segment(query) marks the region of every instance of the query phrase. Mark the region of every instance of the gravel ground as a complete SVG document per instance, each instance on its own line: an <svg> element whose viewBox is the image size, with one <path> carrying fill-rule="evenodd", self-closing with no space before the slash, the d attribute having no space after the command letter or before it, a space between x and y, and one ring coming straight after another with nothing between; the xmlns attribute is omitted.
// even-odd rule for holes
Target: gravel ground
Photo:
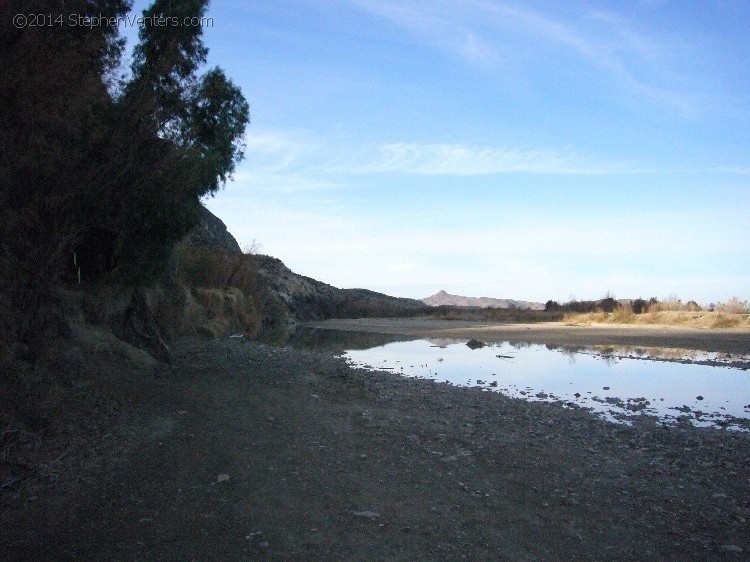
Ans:
<svg viewBox="0 0 750 562"><path fill-rule="evenodd" d="M648 420L635 427L608 424L583 411L510 399L500 394L351 369L329 352L276 348L235 338L218 341L187 340L178 345L172 370L131 375L118 381L117 403L128 412L90 441L87 449L74 449L70 471L54 481L30 478L2 489L0 558L7 560L731 560L750 560L750 436L746 433L656 425Z"/></svg>

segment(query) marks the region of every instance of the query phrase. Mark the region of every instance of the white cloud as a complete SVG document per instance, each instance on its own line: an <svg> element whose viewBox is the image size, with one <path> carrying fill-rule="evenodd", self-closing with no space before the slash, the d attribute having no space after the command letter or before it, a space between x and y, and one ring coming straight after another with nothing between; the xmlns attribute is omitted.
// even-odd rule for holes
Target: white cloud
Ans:
<svg viewBox="0 0 750 562"><path fill-rule="evenodd" d="M369 163L359 169L360 173L399 172L428 175L463 176L493 175L511 173L554 174L579 174L584 175L622 172L626 169L622 165L600 164L570 148L550 149L531 149L497 146L473 146L455 143L449 144L428 144L396 142L380 144L376 148L376 157Z"/></svg>
<svg viewBox="0 0 750 562"><path fill-rule="evenodd" d="M244 185L259 189L290 191L343 188L355 182L355 176L398 173L437 176L483 176L516 173L559 175L590 175L638 172L624 164L602 161L569 147L551 148L531 148L453 143L386 142L357 144L343 141L325 141L306 132L301 134L266 131L248 136L245 163L235 175L235 185Z"/></svg>

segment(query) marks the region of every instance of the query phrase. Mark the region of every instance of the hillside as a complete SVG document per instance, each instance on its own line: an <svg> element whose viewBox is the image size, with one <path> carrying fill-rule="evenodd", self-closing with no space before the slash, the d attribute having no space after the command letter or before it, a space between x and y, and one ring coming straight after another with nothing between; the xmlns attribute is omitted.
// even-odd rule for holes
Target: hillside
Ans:
<svg viewBox="0 0 750 562"><path fill-rule="evenodd" d="M484 297L468 297L449 294L446 291L442 290L434 295L422 299L422 302L432 307L439 306L473 307L488 308L513 308L538 309L544 309L544 304L536 302L520 301L512 299L503 299Z"/></svg>
<svg viewBox="0 0 750 562"><path fill-rule="evenodd" d="M292 316L298 320L316 320L320 319L383 316L412 316L428 312L428 307L419 300L394 297L364 289L340 289L320 281L294 273L280 260L271 256L257 255L254 257L258 272L269 288L289 309Z"/></svg>

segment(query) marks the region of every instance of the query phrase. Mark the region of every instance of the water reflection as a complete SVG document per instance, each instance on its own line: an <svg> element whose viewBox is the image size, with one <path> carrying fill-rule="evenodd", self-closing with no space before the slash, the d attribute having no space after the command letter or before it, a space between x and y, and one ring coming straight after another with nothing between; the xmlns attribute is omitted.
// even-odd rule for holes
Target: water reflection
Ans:
<svg viewBox="0 0 750 562"><path fill-rule="evenodd" d="M488 391L496 391L512 397L561 403L565 407L586 408L611 421L629 423L637 416L646 415L656 416L664 423L691 423L698 426L714 426L750 430L750 371L745 370L750 364L749 357L687 350L616 346L565 346L507 343L491 344L471 350L464 340L416 340L398 336L330 330L313 330L322 334L304 336L319 349L326 344L346 351L345 355L353 366L374 370L384 370L411 377L425 378L462 386L479 386Z"/></svg>
<svg viewBox="0 0 750 562"><path fill-rule="evenodd" d="M416 339L408 336L367 332L348 331L328 329L320 329L302 326L293 331L290 335L286 343L293 347L304 349L323 351L332 351L342 354L347 350L367 349L382 346L394 342L412 340Z"/></svg>

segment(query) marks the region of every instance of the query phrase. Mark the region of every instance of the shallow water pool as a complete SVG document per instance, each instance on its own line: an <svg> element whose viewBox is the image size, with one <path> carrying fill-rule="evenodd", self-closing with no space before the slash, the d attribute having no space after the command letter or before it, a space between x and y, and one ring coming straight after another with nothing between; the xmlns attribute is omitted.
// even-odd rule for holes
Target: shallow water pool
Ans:
<svg viewBox="0 0 750 562"><path fill-rule="evenodd" d="M387 343L363 349L347 349L344 355L353 367L391 371L405 376L429 379L461 386L477 386L512 397L535 401L541 400L561 403L562 407L586 408L612 422L631 423L636 416L649 415L658 417L663 423L691 423L697 426L715 426L738 430L750 430L750 371L740 367L747 364L749 358L685 350L626 348L564 348L532 344L491 343L476 349L469 348L463 340L414 340Z"/></svg>

